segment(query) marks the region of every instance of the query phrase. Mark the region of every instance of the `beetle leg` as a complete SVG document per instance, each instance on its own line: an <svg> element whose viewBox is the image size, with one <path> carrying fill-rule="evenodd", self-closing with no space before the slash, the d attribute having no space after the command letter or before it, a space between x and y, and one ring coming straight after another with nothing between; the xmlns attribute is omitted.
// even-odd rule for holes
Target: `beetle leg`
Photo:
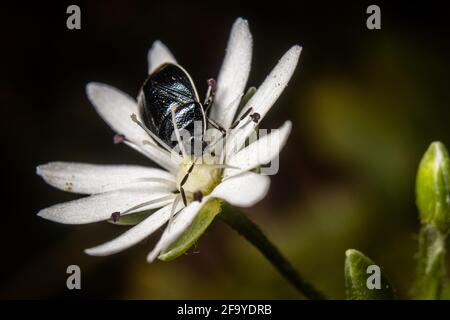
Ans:
<svg viewBox="0 0 450 320"><path fill-rule="evenodd" d="M222 136L215 141L210 145L214 146L215 144L226 136L227 132L225 129L218 124L212 120L208 118L208 122L222 133ZM236 128L239 123L246 117L250 114L253 109L253 108L250 107L243 115L230 126L229 130Z"/></svg>
<svg viewBox="0 0 450 320"><path fill-rule="evenodd" d="M219 124L213 120L209 118L208 119L208 123L211 124L211 125L222 133L222 139L227 134L227 130ZM243 120L244 120L246 116L247 116L252 112L253 108L249 108L242 116L231 125L230 129L232 129L236 128L239 123ZM260 120L259 119L259 117L260 117L258 113L255 113L249 116L253 119L252 120L256 122L257 122L257 120L255 121L254 118Z"/></svg>
<svg viewBox="0 0 450 320"><path fill-rule="evenodd" d="M253 110L252 106L245 111L245 113L230 126L229 130L235 129L239 124L242 120L243 120L249 115L250 115L250 119L242 126L244 126L251 122L252 121L256 123L260 120L260 115L259 113L255 113L251 114ZM224 129L219 125L212 120L208 118L208 122L219 130L221 131L222 135L214 141L208 145L208 150L212 149L220 140L224 139L227 135L227 130ZM220 128L216 127L219 126Z"/></svg>

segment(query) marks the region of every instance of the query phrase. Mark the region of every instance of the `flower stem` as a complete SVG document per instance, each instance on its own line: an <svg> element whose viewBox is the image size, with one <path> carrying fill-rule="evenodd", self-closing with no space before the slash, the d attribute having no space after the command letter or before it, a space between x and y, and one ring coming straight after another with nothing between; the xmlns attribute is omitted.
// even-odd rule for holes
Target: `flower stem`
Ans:
<svg viewBox="0 0 450 320"><path fill-rule="evenodd" d="M239 210L225 203L219 216L219 217L231 227L244 237L258 249L286 279L289 282L301 293L308 299L317 300L321 300L325 299L322 293L317 290L298 273L268 238L264 234L260 228L248 218L246 214L243 213Z"/></svg>

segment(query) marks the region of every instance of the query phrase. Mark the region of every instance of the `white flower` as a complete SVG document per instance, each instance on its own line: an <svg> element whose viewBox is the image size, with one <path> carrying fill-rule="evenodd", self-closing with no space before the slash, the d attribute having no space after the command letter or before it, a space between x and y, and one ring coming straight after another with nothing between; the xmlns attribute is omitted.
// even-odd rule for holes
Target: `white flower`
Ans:
<svg viewBox="0 0 450 320"><path fill-rule="evenodd" d="M130 119L130 115L135 114L139 120L138 104L135 99L108 85L90 82L87 86L87 95L97 111L116 133L125 136L124 143L143 154L164 169L126 165L103 165L57 162L37 166L37 172L46 182L55 187L70 192L90 195L80 199L52 206L40 211L38 215L49 220L66 224L84 224L111 219L112 213L128 214L149 209L158 209L144 220L113 240L86 250L87 254L98 256L113 254L135 245L164 225L174 216L153 250L149 253L147 260L151 262L183 233L209 199L218 198L236 206L246 207L254 205L266 195L270 182L270 178L250 171L278 155L290 132L291 123L287 120L280 130L278 148L271 147L264 138L242 148L227 148L227 164L236 168L221 168L204 164L196 164L184 188L189 196L187 207L180 201L179 190L180 180L192 163L183 159L178 159L152 141L148 143L142 142L151 140L143 129ZM250 69L252 54L252 38L247 21L240 18L233 24L224 61L218 77L215 100L209 117L226 128L230 127L234 119L244 115L247 109L252 108L252 113L257 113L263 118L286 86L298 62L301 47L295 46L286 52L239 114L237 110L245 89ZM149 74L164 62L177 62L166 46L159 41L155 41L148 54ZM252 121L242 121L242 125L228 137L230 145L241 146L257 125ZM194 200L192 195L197 189L203 192L203 198Z"/></svg>

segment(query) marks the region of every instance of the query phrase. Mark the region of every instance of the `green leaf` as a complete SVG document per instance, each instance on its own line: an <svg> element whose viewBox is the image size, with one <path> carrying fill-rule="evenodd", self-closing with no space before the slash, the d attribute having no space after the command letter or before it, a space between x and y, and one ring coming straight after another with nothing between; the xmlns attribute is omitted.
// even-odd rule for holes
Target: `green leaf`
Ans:
<svg viewBox="0 0 450 320"><path fill-rule="evenodd" d="M441 299L444 286L446 285L445 247L445 236L432 225L426 225L421 228L419 236L419 247L416 276L413 292L414 299L431 300Z"/></svg>
<svg viewBox="0 0 450 320"><path fill-rule="evenodd" d="M416 198L417 204L420 214L421 223L433 225L444 234L449 231L450 223L450 162L447 150L443 144L439 142L433 142L424 155L419 166L416 181Z"/></svg>
<svg viewBox="0 0 450 320"><path fill-rule="evenodd" d="M216 216L221 211L222 201L218 199L210 199L198 214L188 229L171 245L161 254L158 258L163 261L170 261L178 257L182 254L186 252L191 246L195 244L205 231L212 222Z"/></svg>
<svg viewBox="0 0 450 320"><path fill-rule="evenodd" d="M115 225L130 226L135 225L139 223L155 212L155 210L147 210L139 212L138 212L121 216L120 217L119 219L114 222L111 218L106 221L108 222Z"/></svg>
<svg viewBox="0 0 450 320"><path fill-rule="evenodd" d="M345 270L345 276L346 294L348 300L390 300L395 299L394 291L383 271L370 259L357 250L350 249L346 251Z"/></svg>

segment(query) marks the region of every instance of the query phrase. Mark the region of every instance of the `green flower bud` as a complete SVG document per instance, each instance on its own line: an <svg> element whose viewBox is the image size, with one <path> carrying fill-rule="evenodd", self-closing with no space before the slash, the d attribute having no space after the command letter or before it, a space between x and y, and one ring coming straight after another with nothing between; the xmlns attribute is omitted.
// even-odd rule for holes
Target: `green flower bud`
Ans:
<svg viewBox="0 0 450 320"><path fill-rule="evenodd" d="M416 182L416 199L421 221L424 224L432 225L445 234L448 232L450 225L450 164L448 152L444 145L440 142L433 142L424 155L419 166Z"/></svg>

